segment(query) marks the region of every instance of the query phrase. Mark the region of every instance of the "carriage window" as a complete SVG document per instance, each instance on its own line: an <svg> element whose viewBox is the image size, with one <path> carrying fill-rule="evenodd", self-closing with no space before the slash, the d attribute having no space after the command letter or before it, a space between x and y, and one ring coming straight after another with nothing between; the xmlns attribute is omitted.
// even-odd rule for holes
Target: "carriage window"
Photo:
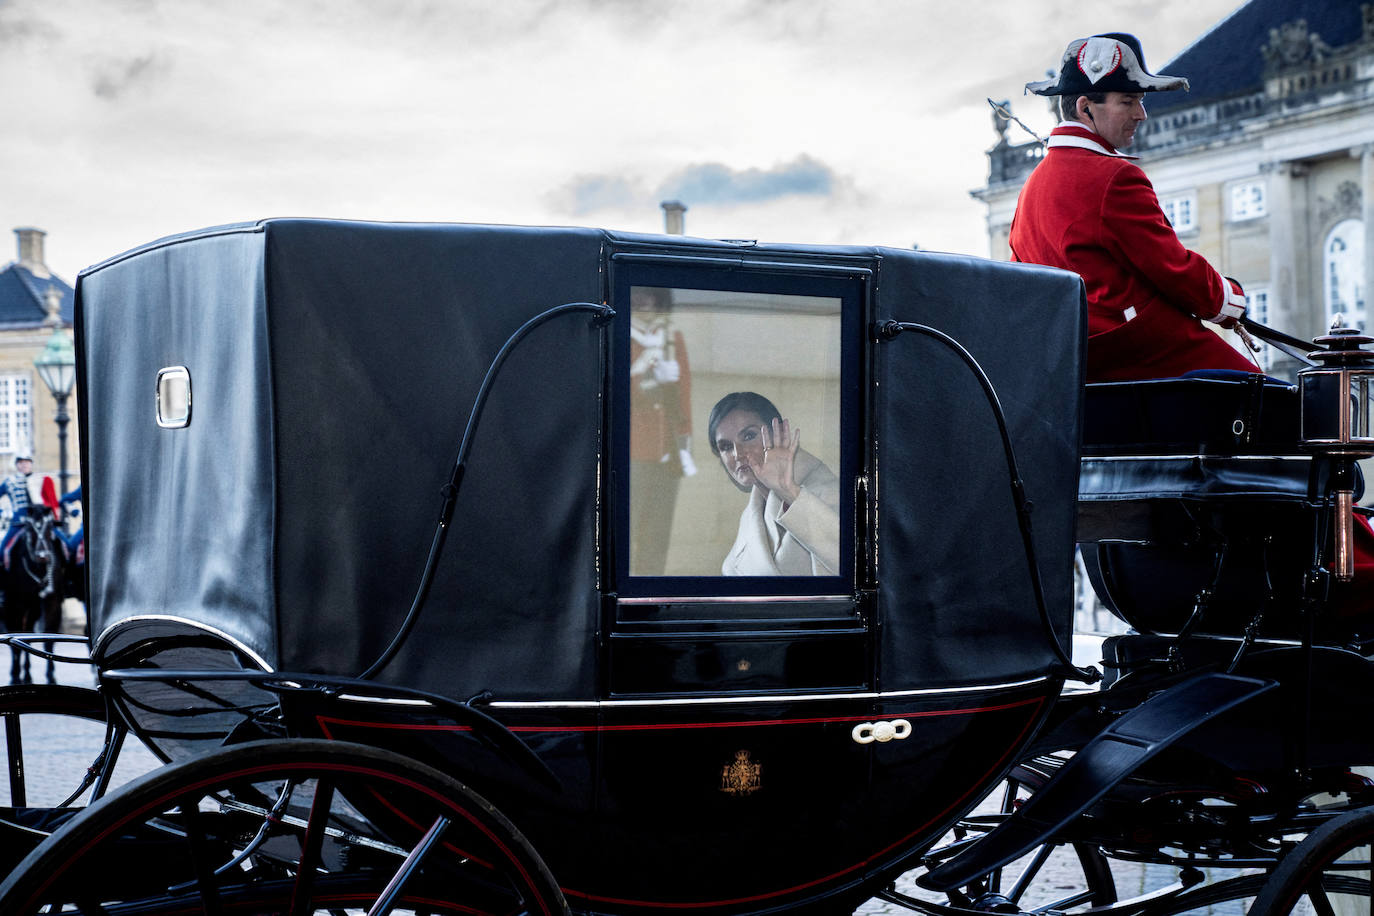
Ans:
<svg viewBox="0 0 1374 916"><path fill-rule="evenodd" d="M836 577L849 571L843 517L852 511L843 498L842 399L842 297L777 291L630 285L627 360L629 384L627 512L620 514L630 536L621 540L621 569L633 577L733 577Z"/></svg>

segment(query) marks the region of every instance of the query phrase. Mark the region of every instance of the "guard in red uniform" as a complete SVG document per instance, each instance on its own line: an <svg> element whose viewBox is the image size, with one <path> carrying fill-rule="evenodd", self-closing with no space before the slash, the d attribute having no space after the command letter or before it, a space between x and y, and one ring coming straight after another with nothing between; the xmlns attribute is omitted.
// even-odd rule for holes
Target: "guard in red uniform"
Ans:
<svg viewBox="0 0 1374 916"><path fill-rule="evenodd" d="M1060 98L1061 122L1051 134L1044 160L1036 167L1021 192L1009 239L1014 260L1072 270L1084 279L1088 303L1087 381L1117 381L1172 377L1200 369L1262 370L1201 322L1233 328L1246 307L1241 284L1222 276L1202 256L1185 248L1164 215L1148 177L1123 151L1133 142L1136 127L1145 120L1144 95L1149 92L1189 87L1186 79L1148 73L1138 39L1125 33L1110 33L1070 42L1058 78L1026 84L1027 91Z"/></svg>
<svg viewBox="0 0 1374 916"><path fill-rule="evenodd" d="M1204 324L1204 320L1231 329L1246 310L1241 284L1223 276L1200 255L1184 247L1164 215L1148 177L1123 151L1132 144L1137 127L1145 120L1144 99L1147 92L1189 88L1187 79L1148 73L1138 39L1127 33L1107 33L1069 43L1057 78L1026 84L1027 92L1058 97L1062 121L1050 135L1044 160L1036 167L1021 192L1009 239L1014 260L1072 270L1084 279L1088 303L1087 382L1166 379L1199 370L1263 371ZM1355 516L1355 581L1335 588L1330 609L1339 617L1366 617L1374 608L1374 531L1364 516Z"/></svg>

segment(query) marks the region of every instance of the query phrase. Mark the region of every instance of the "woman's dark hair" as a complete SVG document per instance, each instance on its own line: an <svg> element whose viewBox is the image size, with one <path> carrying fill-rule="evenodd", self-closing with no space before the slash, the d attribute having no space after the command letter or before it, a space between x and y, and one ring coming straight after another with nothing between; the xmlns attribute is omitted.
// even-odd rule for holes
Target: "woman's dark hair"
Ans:
<svg viewBox="0 0 1374 916"><path fill-rule="evenodd" d="M758 415L764 424L770 424L774 418L781 418L781 414L772 402L765 397L753 392L735 392L722 397L711 410L708 422L709 445L714 455L719 456L719 451L716 442L716 432L721 421L731 412L737 410L745 410L753 412Z"/></svg>

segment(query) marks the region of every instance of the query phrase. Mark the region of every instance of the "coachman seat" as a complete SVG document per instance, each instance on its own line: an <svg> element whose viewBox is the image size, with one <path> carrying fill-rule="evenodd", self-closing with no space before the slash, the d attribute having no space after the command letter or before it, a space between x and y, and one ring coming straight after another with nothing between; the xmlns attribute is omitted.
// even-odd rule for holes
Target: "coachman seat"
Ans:
<svg viewBox="0 0 1374 916"><path fill-rule="evenodd" d="M1257 636L1297 636L1304 581L1323 531L1327 465L1301 447L1299 387L1262 376L1226 373L1137 382L1086 385L1083 455L1081 465L1078 539L1089 577L1102 602L1140 633L1239 635L1258 620Z"/></svg>

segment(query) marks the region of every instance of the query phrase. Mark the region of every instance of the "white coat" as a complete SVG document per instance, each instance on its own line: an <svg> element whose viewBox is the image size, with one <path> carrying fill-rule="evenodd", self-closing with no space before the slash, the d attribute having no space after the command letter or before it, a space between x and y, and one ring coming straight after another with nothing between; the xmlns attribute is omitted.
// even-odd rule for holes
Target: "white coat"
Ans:
<svg viewBox="0 0 1374 916"><path fill-rule="evenodd" d="M794 478L801 488L801 496L784 511L782 500L766 488L754 487L742 515L737 536L722 565L722 574L728 576L802 576L839 574L839 481L833 472L814 456L799 448L794 461Z"/></svg>

